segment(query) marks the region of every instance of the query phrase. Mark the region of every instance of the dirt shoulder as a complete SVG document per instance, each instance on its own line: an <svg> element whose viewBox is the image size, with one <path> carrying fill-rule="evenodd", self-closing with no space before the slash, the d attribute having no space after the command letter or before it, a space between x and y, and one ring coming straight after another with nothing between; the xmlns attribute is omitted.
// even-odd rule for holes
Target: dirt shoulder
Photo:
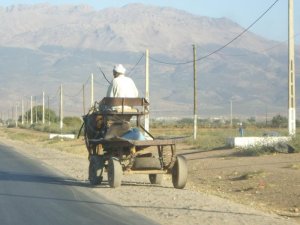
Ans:
<svg viewBox="0 0 300 225"><path fill-rule="evenodd" d="M106 175L103 185L95 187L88 186L95 194L95 199L99 198L99 194L111 200L116 204L149 217L161 224L250 224L296 224L297 210L299 206L299 171L297 167L299 160L299 153L290 158L281 158L277 156L270 156L243 158L230 156L230 150L197 153L193 152L185 155L188 160L189 172L188 184L184 190L173 189L170 176L164 176L163 185L159 186L149 184L148 177L144 175L136 175L124 176L121 188L112 189L108 187ZM37 133L35 141L32 132L16 129L12 135L6 130L0 128L0 143L12 146L24 156L41 161L45 166L54 168L82 183L88 183L87 176L88 160L83 140L69 141L49 141L46 135L41 137ZM283 175L290 172L294 175L295 190L291 189L278 189L278 183L291 182ZM287 201L283 204L275 203L275 197L285 199L284 191L290 198L291 202ZM279 216L275 214L276 210L287 213L292 213L294 217ZM10 140L11 135L18 140ZM279 155L283 157L290 157L290 155ZM182 149L180 153L188 153ZM251 173L257 169L258 173ZM270 206L274 206L270 212ZM268 196L264 194L270 192Z"/></svg>
<svg viewBox="0 0 300 225"><path fill-rule="evenodd" d="M253 157L245 157L235 156L236 150L232 148L227 150L220 150L205 152L193 152L184 155L189 159L190 175L190 182L194 184L193 188L199 191L215 195L262 210L266 212L272 212L281 215L292 216L300 222L300 153L290 154L276 154Z"/></svg>

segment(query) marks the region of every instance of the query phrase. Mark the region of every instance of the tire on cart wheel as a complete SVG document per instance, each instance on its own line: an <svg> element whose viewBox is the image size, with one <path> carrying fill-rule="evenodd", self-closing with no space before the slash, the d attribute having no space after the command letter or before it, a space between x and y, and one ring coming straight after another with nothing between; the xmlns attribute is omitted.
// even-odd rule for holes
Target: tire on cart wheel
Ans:
<svg viewBox="0 0 300 225"><path fill-rule="evenodd" d="M181 189L182 189L185 187L187 180L188 173L187 164L185 158L182 156L177 156L176 161L172 169L172 180L174 188Z"/></svg>
<svg viewBox="0 0 300 225"><path fill-rule="evenodd" d="M158 184L158 185L162 184L163 176L163 174L149 174L149 179L151 184Z"/></svg>
<svg viewBox="0 0 300 225"><path fill-rule="evenodd" d="M108 164L108 182L110 187L115 188L121 186L122 174L122 167L118 159L113 157L109 159Z"/></svg>
<svg viewBox="0 0 300 225"><path fill-rule="evenodd" d="M92 155L90 159L89 170L89 180L91 185L100 185L103 179L103 175L102 177L103 171L103 165L101 156L96 155Z"/></svg>

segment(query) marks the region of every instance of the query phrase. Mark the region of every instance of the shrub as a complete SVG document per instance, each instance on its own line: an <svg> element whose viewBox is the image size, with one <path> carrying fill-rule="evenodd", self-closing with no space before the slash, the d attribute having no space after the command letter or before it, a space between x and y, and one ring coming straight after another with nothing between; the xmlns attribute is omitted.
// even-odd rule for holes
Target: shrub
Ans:
<svg viewBox="0 0 300 225"><path fill-rule="evenodd" d="M67 126L72 127L80 126L82 124L82 120L78 117L66 117L63 119L63 123Z"/></svg>

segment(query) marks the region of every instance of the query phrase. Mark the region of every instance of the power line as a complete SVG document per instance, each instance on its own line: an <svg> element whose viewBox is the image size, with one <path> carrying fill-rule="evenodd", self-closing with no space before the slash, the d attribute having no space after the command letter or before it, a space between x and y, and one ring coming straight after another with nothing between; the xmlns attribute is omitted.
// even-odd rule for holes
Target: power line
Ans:
<svg viewBox="0 0 300 225"><path fill-rule="evenodd" d="M55 95L49 96L51 95L48 95L49 99L49 102L53 103L51 104L57 103L57 102L59 98L58 98L60 91L60 87L58 87L56 91Z"/></svg>
<svg viewBox="0 0 300 225"><path fill-rule="evenodd" d="M100 81L94 80L94 82L102 87L104 86L107 87L109 85L102 83L98 82Z"/></svg>
<svg viewBox="0 0 300 225"><path fill-rule="evenodd" d="M134 72L134 70L143 58L145 54L143 53L139 60L138 61L132 69L131 67L131 69L127 75L128 77L133 70Z"/></svg>
<svg viewBox="0 0 300 225"><path fill-rule="evenodd" d="M88 85L87 84L90 80L91 77L89 76L87 80L85 81L84 85Z"/></svg>
<svg viewBox="0 0 300 225"><path fill-rule="evenodd" d="M98 67L101 73L105 79L110 85L112 83L107 79L106 75L103 71L99 65Z"/></svg>
<svg viewBox="0 0 300 225"><path fill-rule="evenodd" d="M69 95L64 92L64 96L71 98L78 97L76 96L80 95L83 90L83 87L81 87L81 88L77 93L73 95Z"/></svg>
<svg viewBox="0 0 300 225"><path fill-rule="evenodd" d="M230 54L218 53L219 55L224 56L245 56L253 54L260 54L264 52L267 52L271 50L281 46L286 43L289 39L286 40L281 42L280 42L270 47L256 51L257 52L250 52L247 54ZM292 37L295 39L298 35L299 37L300 33L297 34L293 36L295 37Z"/></svg>
<svg viewBox="0 0 300 225"><path fill-rule="evenodd" d="M195 60L196 61L199 61L209 57L214 54L222 50L235 41L244 34L261 19L268 13L279 0L277 0L272 4L252 23L245 29L239 34L230 41L224 45L220 47L212 52L206 55ZM189 60L191 61L173 63L171 62L166 62L159 60L156 59L152 57L148 57L155 62L163 64L174 65L180 65L192 63L194 62L194 60Z"/></svg>
<svg viewBox="0 0 300 225"><path fill-rule="evenodd" d="M79 91L72 95L70 94L66 94L64 89L64 96L72 98L76 97L81 94L82 90L83 92L83 87L81 87L81 89ZM85 82L84 85L86 86L90 80L91 79L90 75ZM57 94L60 90L58 87Z"/></svg>
<svg viewBox="0 0 300 225"><path fill-rule="evenodd" d="M143 58L145 54L143 53L142 55L137 62L131 69L127 75L128 77L131 73L131 72L135 70L135 69L141 61ZM108 84L112 84L111 83L106 76L106 75L103 71L99 65L98 67L101 73L105 79L108 83Z"/></svg>

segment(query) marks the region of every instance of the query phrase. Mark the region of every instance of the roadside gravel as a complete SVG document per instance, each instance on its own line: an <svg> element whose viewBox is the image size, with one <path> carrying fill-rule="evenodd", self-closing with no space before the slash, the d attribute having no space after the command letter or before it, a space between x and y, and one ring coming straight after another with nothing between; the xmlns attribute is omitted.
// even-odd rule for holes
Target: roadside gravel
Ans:
<svg viewBox="0 0 300 225"><path fill-rule="evenodd" d="M129 175L123 177L122 187L114 189L108 187L106 174L105 173L103 185L95 187L86 186L95 192L95 200L99 199L103 196L118 205L149 217L161 224L168 224L177 225L202 224L219 225L223 224L240 225L240 224L289 225L297 224L294 220L272 214L267 214L243 205L235 203L229 201L215 196L193 191L196 188L188 183L184 190L173 189L172 182L170 176L164 176L163 185L157 186L149 184L147 175ZM25 156L40 161L47 167L51 167L83 184L88 184L87 175L88 161L86 157L64 152L54 149L43 149L17 141L7 140L1 136L0 142L7 145L12 146L19 152Z"/></svg>

